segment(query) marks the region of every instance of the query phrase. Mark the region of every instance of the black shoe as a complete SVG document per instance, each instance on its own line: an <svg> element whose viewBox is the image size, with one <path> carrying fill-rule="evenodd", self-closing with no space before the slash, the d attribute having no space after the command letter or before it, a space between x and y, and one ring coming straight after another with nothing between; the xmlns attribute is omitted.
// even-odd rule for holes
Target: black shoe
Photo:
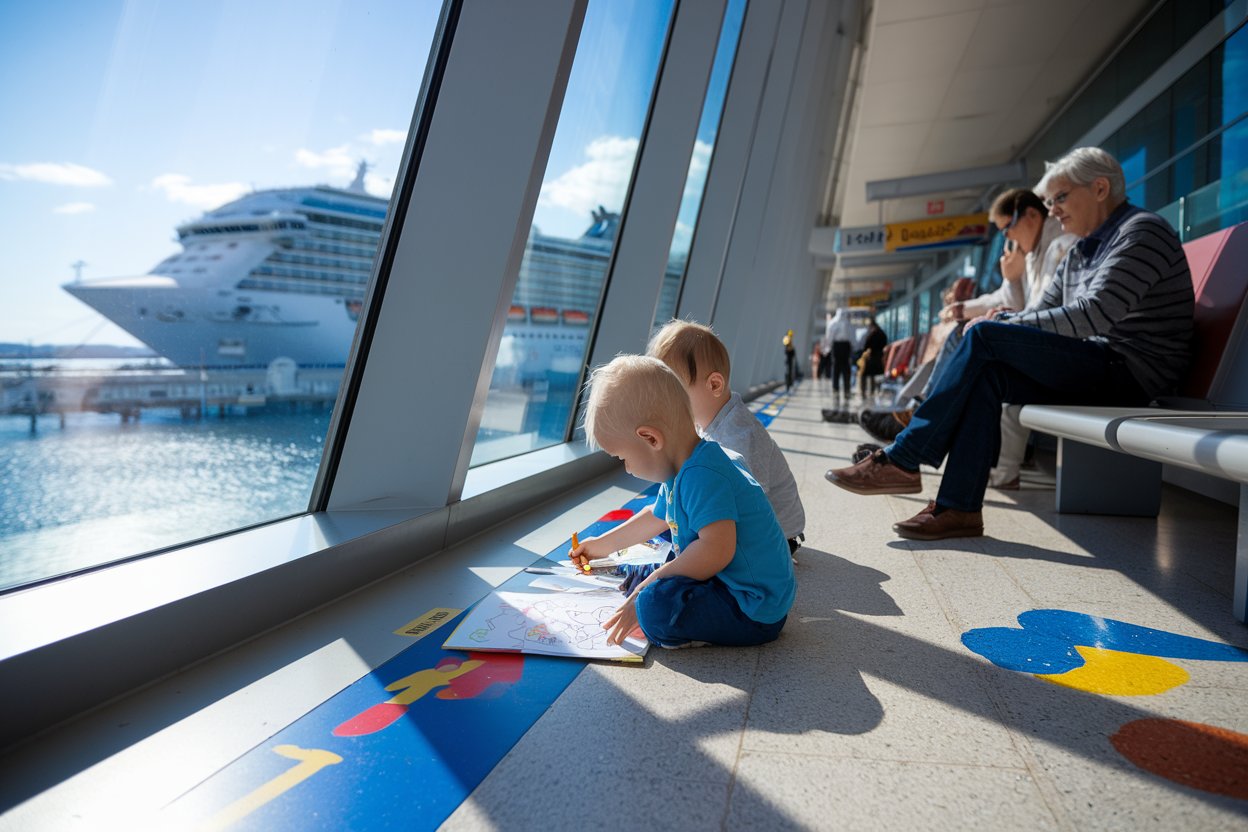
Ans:
<svg viewBox="0 0 1248 832"><path fill-rule="evenodd" d="M903 423L896 418L893 411L863 410L859 416L859 423L866 432L879 442L890 443L905 429Z"/></svg>
<svg viewBox="0 0 1248 832"><path fill-rule="evenodd" d="M872 455L875 451L880 450L882 446L872 443L859 444L851 457L852 462L855 464Z"/></svg>
<svg viewBox="0 0 1248 832"><path fill-rule="evenodd" d="M834 423L848 424L856 421L854 414L848 410L828 409L821 409L822 417L824 421Z"/></svg>

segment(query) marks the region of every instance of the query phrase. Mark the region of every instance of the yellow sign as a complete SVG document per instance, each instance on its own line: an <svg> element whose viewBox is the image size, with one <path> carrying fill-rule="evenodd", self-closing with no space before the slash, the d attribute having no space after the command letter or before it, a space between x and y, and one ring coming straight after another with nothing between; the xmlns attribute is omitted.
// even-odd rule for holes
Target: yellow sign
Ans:
<svg viewBox="0 0 1248 832"><path fill-rule="evenodd" d="M881 291L868 294L849 296L846 300L846 305L850 307L867 307L888 301L891 297L891 291Z"/></svg>
<svg viewBox="0 0 1248 832"><path fill-rule="evenodd" d="M976 214L887 224L886 228L885 251L896 251L957 245L985 239L989 233L988 213Z"/></svg>
<svg viewBox="0 0 1248 832"><path fill-rule="evenodd" d="M408 636L417 639L422 638L459 614L463 610L447 608L434 608L422 616L410 622L394 632L398 635Z"/></svg>

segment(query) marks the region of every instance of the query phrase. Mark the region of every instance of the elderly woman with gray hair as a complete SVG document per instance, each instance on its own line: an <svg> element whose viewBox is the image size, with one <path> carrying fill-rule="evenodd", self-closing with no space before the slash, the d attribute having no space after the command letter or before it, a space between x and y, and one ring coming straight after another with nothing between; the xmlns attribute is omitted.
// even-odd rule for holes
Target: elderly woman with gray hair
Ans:
<svg viewBox="0 0 1248 832"><path fill-rule="evenodd" d="M982 535L982 503L991 468L999 453L1001 404L1051 403L1131 406L1144 404L1175 388L1189 361L1194 298L1189 268L1178 237L1164 218L1127 203L1122 168L1110 154L1098 148L1078 148L1049 166L1035 189L1065 231L1079 238L1038 303L1024 311L970 321L965 336L926 400L916 409L907 428L887 447L851 467L826 472L829 481L852 492L869 495L921 492L919 465L948 463L936 499L916 516L893 527L904 538L926 540Z"/></svg>

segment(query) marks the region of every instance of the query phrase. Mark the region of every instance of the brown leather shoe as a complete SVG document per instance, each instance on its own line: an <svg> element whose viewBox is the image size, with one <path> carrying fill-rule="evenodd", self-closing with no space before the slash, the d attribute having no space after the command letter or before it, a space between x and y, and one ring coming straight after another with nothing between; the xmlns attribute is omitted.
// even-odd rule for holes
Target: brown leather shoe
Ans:
<svg viewBox="0 0 1248 832"><path fill-rule="evenodd" d="M975 537L983 535L982 512L967 512L951 509L943 509L937 515L935 501L930 501L927 507L908 520L896 523L893 528L896 533L903 538L915 540L936 540L960 537Z"/></svg>
<svg viewBox="0 0 1248 832"><path fill-rule="evenodd" d="M827 470L824 477L831 483L854 493L866 495L887 494L907 494L918 493L922 491L921 477L918 472L908 472L892 463L882 449L878 450L851 467Z"/></svg>

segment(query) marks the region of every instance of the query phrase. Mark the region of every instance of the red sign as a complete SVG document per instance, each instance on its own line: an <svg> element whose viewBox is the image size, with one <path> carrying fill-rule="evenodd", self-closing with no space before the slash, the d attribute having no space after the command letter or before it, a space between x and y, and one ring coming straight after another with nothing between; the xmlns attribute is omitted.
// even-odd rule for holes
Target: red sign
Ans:
<svg viewBox="0 0 1248 832"><path fill-rule="evenodd" d="M944 212L945 208L944 200L933 200L927 202L927 214L930 215L942 214Z"/></svg>

